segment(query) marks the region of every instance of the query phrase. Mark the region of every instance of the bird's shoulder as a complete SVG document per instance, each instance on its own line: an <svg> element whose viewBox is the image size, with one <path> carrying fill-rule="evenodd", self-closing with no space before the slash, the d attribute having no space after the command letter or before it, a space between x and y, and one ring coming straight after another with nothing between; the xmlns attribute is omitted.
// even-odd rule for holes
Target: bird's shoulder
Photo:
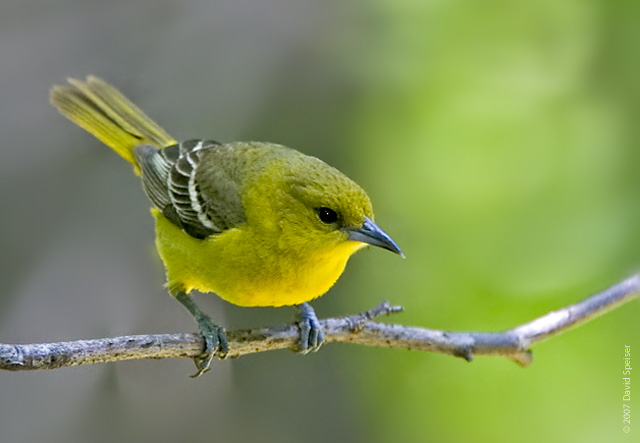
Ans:
<svg viewBox="0 0 640 443"><path fill-rule="evenodd" d="M189 140L162 149L148 145L142 145L135 148L136 159L141 169L144 188L152 203L172 222L183 229L194 238L204 238L241 225L246 222L246 212L243 206L243 191L264 168L268 163L277 158L297 155L297 151L275 144L259 142L235 142L223 144L207 140Z"/></svg>

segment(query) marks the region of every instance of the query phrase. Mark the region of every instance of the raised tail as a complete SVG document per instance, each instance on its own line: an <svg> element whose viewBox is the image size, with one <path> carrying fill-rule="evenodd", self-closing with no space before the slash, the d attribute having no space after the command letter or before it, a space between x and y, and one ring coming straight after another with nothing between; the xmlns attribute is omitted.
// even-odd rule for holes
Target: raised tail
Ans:
<svg viewBox="0 0 640 443"><path fill-rule="evenodd" d="M70 86L53 86L50 92L50 101L63 115L92 134L128 161L133 164L135 172L139 174L139 168L134 157L133 150L136 145L149 144L163 148L177 143L165 130L152 120L138 107L113 86L94 76L88 76L85 82L73 78L68 79Z"/></svg>

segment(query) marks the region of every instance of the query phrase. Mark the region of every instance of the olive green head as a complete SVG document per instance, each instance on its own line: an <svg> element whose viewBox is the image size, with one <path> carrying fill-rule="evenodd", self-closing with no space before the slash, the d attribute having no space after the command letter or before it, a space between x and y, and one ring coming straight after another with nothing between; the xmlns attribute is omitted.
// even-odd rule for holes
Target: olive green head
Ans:
<svg viewBox="0 0 640 443"><path fill-rule="evenodd" d="M389 236L373 222L374 216L371 201L367 194L360 186L336 169L316 158L291 150L294 154L283 156L272 161L264 171L269 178L264 182L271 183L269 191L272 210L275 216L267 219L277 221L277 225L271 227L293 235L285 235L287 244L296 243L297 249L324 249L347 243L353 244L354 251L367 244L381 247L402 255L401 251Z"/></svg>

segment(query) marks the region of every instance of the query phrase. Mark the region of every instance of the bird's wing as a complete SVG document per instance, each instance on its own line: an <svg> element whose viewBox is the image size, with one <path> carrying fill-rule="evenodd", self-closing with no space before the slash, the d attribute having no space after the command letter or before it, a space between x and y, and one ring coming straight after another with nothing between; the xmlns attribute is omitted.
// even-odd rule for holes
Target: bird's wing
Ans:
<svg viewBox="0 0 640 443"><path fill-rule="evenodd" d="M135 148L136 159L141 169L144 189L154 205L161 210L170 221L183 229L190 235L197 238L203 238L219 233L243 223L245 219L241 194L241 178L236 170L232 146L220 144L212 141L191 140L162 149L149 145L142 145Z"/></svg>

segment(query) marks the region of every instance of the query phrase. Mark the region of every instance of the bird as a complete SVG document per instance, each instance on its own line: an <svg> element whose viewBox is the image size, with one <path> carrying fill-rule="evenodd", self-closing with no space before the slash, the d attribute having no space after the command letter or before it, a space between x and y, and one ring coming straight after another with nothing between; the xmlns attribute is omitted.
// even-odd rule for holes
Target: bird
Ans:
<svg viewBox="0 0 640 443"><path fill-rule="evenodd" d="M380 247L405 257L400 248L375 222L370 198L362 188L337 169L316 158L279 144L255 141L222 143L210 140L194 139L178 142L115 87L94 75L83 80L68 78L68 85L54 85L50 91L50 102L63 115L107 145L132 165L152 206L151 213L155 221L156 247L165 269L167 291L191 313L204 340L204 350L194 360L197 368L196 377L210 370L213 357L224 358L229 350L226 332L202 311L192 296L192 292L212 293L233 304L246 307L297 306L300 335L298 353L317 351L325 340L319 322L309 302L327 292L341 275L350 256L367 245Z"/></svg>

